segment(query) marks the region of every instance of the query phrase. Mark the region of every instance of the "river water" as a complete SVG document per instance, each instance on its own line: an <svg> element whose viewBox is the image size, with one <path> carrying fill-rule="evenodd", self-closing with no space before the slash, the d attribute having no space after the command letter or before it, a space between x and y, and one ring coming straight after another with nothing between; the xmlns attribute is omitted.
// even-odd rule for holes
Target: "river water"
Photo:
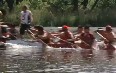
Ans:
<svg viewBox="0 0 116 73"><path fill-rule="evenodd" d="M0 73L116 73L116 51L110 50L76 50L78 51L72 50L68 51L62 50L57 50L53 49L49 51L45 52L44 52L40 49L36 47L21 46L23 45L17 46L15 44L15 48L11 47L10 47L5 50L0 50Z"/></svg>

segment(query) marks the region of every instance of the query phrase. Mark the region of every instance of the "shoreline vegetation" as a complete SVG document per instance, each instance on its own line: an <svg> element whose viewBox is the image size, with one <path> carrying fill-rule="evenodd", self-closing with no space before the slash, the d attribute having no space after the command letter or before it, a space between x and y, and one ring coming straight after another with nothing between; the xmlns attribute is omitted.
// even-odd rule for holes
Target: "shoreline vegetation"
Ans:
<svg viewBox="0 0 116 73"><path fill-rule="evenodd" d="M64 24L73 27L77 27L79 25L84 25L88 24L92 27L104 27L109 24L110 25L114 27L116 27L116 2L103 0L90 0L92 1L86 0L82 0L84 1L78 0L68 0L70 1L64 0L23 0L16 4L14 2L12 10L9 10L8 2L6 2L2 5L1 3L0 6L1 6L0 9L5 9L7 13L3 21L6 22L10 22L15 24L18 25L20 24L20 16L21 6L26 5L24 4L28 5L33 14L34 21L33 21L32 25L42 25L46 27L58 27L64 25ZM92 8L96 1L98 1L94 8L92 10ZM84 3L87 5L82 4L80 4L84 2L85 1L89 1ZM74 2L76 3L73 3Z"/></svg>

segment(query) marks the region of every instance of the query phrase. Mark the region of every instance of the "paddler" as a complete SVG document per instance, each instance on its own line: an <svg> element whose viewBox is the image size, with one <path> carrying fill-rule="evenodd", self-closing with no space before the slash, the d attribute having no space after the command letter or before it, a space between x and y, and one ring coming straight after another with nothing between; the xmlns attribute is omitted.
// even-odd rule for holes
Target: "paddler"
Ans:
<svg viewBox="0 0 116 73"><path fill-rule="evenodd" d="M82 25L78 25L78 27L76 33L76 34L80 34L84 32L84 27Z"/></svg>
<svg viewBox="0 0 116 73"><path fill-rule="evenodd" d="M80 35L81 34L84 32L84 27L82 25L78 25L77 31L76 32L75 37L77 40Z"/></svg>
<svg viewBox="0 0 116 73"><path fill-rule="evenodd" d="M105 39L104 40L104 41L106 45L105 49L109 50L107 49L111 50L115 50L116 48L114 47L113 47L112 43L114 43L116 39L116 34L112 31L112 27L109 25L107 25L105 29L104 34L103 34Z"/></svg>
<svg viewBox="0 0 116 73"><path fill-rule="evenodd" d="M65 25L64 24L61 28L61 31L60 29L59 33L54 34L56 35L52 34L51 35L52 40L50 41L52 41L51 44L48 45L58 48L61 47L62 48L66 47L64 48L70 47L70 48L75 46L73 46L74 44L74 37L71 31L69 31L69 26Z"/></svg>
<svg viewBox="0 0 116 73"><path fill-rule="evenodd" d="M105 27L105 30L104 29L99 29L96 32L100 33L104 38L103 39L107 43L107 42L114 42L116 38L116 34L112 31L112 27L110 25L108 25ZM104 39L105 38L105 39Z"/></svg>
<svg viewBox="0 0 116 73"><path fill-rule="evenodd" d="M90 31L90 27L89 26L85 26L84 28L84 32L78 37L81 41L80 47L81 46L83 48L88 49L92 49L92 48L95 38L91 32Z"/></svg>
<svg viewBox="0 0 116 73"><path fill-rule="evenodd" d="M36 26L34 27L36 31L35 37L38 39L41 39L43 42L47 44L50 43L50 37L48 32L44 30L43 26Z"/></svg>
<svg viewBox="0 0 116 73"><path fill-rule="evenodd" d="M104 35L107 40L104 41L110 42L111 42L111 43L115 41L116 37L116 34L112 31L112 27L109 25L107 25L105 29L105 33L104 31L105 34Z"/></svg>
<svg viewBox="0 0 116 73"><path fill-rule="evenodd" d="M62 38L61 42L65 42L66 43L65 41L70 42L73 42L74 38L73 34L72 33L69 29L70 27L66 25L63 25L62 27L62 31L59 36L60 36L61 40ZM63 39L64 41L62 41Z"/></svg>
<svg viewBox="0 0 116 73"><path fill-rule="evenodd" d="M101 41L101 44L98 45L101 46L102 49L109 50L115 50L116 49L114 45L112 44L115 42L116 38L116 34L112 31L112 27L109 25L108 24L105 28L105 30L103 29L99 29L96 31L99 36L100 36L103 41L102 43Z"/></svg>

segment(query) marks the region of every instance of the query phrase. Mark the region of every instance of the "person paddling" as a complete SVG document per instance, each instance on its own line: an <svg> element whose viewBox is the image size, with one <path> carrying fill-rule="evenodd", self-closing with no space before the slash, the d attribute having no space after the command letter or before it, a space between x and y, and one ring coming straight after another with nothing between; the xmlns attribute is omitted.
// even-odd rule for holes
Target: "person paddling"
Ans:
<svg viewBox="0 0 116 73"><path fill-rule="evenodd" d="M116 49L113 43L114 43L116 38L116 34L112 31L112 27L109 25L108 24L105 28L105 30L103 29L99 29L96 31L95 31L101 38L101 40L105 41L101 44L98 45L103 47L101 49L111 50L115 50Z"/></svg>
<svg viewBox="0 0 116 73"><path fill-rule="evenodd" d="M73 39L74 41L74 37L71 31L69 31L69 26L63 25L62 27L62 31L59 35L61 39L63 39L60 41L63 42L65 41L62 41L63 40L70 42L74 42ZM65 43L66 43L67 42L65 42Z"/></svg>
<svg viewBox="0 0 116 73"><path fill-rule="evenodd" d="M50 39L49 34L48 32L44 30L43 26L34 26L34 27L36 31L35 37L38 39L40 39L45 43L47 44L50 43Z"/></svg>
<svg viewBox="0 0 116 73"><path fill-rule="evenodd" d="M112 31L112 27L109 25L107 25L105 29L105 33L104 31L105 34L104 35L107 40L104 41L111 43L114 42L116 38L116 34Z"/></svg>
<svg viewBox="0 0 116 73"><path fill-rule="evenodd" d="M81 41L80 47L81 46L83 48L87 49L91 49L93 45L95 38L91 32L90 31L90 27L89 26L85 26L84 28L84 32L78 37Z"/></svg>
<svg viewBox="0 0 116 73"><path fill-rule="evenodd" d="M78 25L78 27L76 31L75 30L76 34L81 34L84 30L83 26L82 25Z"/></svg>
<svg viewBox="0 0 116 73"><path fill-rule="evenodd" d="M75 35L75 37L77 40L81 33L82 34L84 31L84 27L80 25L79 25Z"/></svg>
<svg viewBox="0 0 116 73"><path fill-rule="evenodd" d="M112 31L112 27L109 25L107 25L105 29L105 30L102 31L102 33L100 33L103 39L105 44L105 48L103 49L110 50L115 50L116 49L113 44L115 42L116 38L116 34Z"/></svg>

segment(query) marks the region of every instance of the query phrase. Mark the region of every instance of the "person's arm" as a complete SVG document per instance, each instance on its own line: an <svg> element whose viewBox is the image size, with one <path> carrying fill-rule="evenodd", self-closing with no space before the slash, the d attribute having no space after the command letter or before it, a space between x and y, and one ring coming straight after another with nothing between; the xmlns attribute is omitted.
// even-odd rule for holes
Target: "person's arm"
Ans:
<svg viewBox="0 0 116 73"><path fill-rule="evenodd" d="M71 32L70 35L71 39L74 39L74 36Z"/></svg>
<svg viewBox="0 0 116 73"><path fill-rule="evenodd" d="M33 15L31 11L29 11L30 23L34 22L33 21Z"/></svg>
<svg viewBox="0 0 116 73"><path fill-rule="evenodd" d="M37 38L40 39L46 39L48 37L48 33L46 32L45 31L43 35L38 35Z"/></svg>
<svg viewBox="0 0 116 73"><path fill-rule="evenodd" d="M21 26L21 23L23 23L24 16L23 15L23 11L20 12L20 16L19 19L20 17L20 22L19 26Z"/></svg>

